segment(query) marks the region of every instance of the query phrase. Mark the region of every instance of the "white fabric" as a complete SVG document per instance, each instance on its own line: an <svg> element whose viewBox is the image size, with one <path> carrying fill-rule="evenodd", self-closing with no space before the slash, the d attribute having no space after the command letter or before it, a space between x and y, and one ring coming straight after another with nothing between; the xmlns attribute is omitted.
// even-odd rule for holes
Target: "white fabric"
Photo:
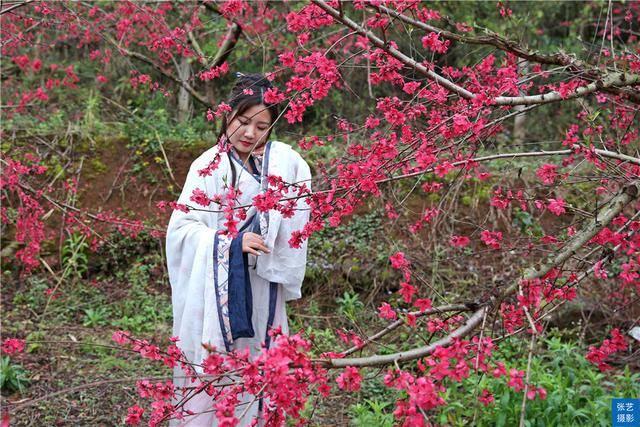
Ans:
<svg viewBox="0 0 640 427"><path fill-rule="evenodd" d="M173 335L179 337L178 346L192 363L200 364L207 356L207 352L201 344L207 342L223 352L225 347L219 322L214 285L214 264L213 249L215 233L223 228L225 218L222 213L191 210L187 213L176 210L172 215L167 229L166 248L169 278L172 290L173 320ZM268 229L265 240L272 253L257 256L249 255L249 266L257 264L257 268L249 268L253 297L253 309L252 320L255 337L238 339L232 344L234 349L249 348L252 354L258 353L265 338L269 300L269 282L279 283L273 328L280 326L288 334L285 301L301 297L301 287L305 272L307 245L306 240L300 248L290 248L288 242L292 231L301 230L309 219L309 205L299 198L295 216L285 219L274 209L268 213ZM200 188L210 197L224 192L225 182L230 183L231 173L228 155L222 154L220 165L210 176L200 177L197 171L208 166L218 151L217 146L208 150L193 162L178 202L198 209L219 210L218 204L202 207L189 200L194 189ZM270 141L268 151L268 171L262 171L263 184L267 174L280 176L287 183L304 182L310 187L310 171L306 162L290 146L278 141ZM239 164L235 163L241 194L239 204L248 205L261 190L261 184ZM203 415L185 418L182 422L172 421L169 425L217 426L214 412L209 412ZM212 410L212 399L204 392L188 402L185 408L197 413ZM257 413L258 406L256 401L241 420L240 425L248 425ZM176 387L193 385L178 377L186 376L178 366L174 371L174 383ZM237 416L244 413L246 404L238 407ZM253 207L248 213L247 221L255 211ZM253 398L247 395L243 401L251 402Z"/></svg>

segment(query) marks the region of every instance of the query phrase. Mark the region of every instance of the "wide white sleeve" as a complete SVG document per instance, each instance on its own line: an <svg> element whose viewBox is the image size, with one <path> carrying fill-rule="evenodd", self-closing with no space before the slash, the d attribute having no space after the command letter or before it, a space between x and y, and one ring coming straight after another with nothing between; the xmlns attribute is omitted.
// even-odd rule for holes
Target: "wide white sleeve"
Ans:
<svg viewBox="0 0 640 427"><path fill-rule="evenodd" d="M280 217L274 222L272 217L268 223L278 224L276 234L270 227L267 244L271 249L270 253L259 256L257 262L257 274L268 281L283 284L285 301L301 298L301 287L305 274L308 242L307 238L298 248L290 248L289 241L294 231L301 231L308 222L310 214L310 207L303 198L298 198L295 213L291 218L283 218L279 211L269 211L270 216ZM311 187L311 175L309 165L299 156L294 177L291 182L305 183L310 190Z"/></svg>
<svg viewBox="0 0 640 427"><path fill-rule="evenodd" d="M213 248L218 215L214 212L205 212L192 210L185 212L174 210L169 222L166 238L166 253L169 279L172 291L172 303L174 319L173 333L179 337L178 345L194 363L199 363L204 356L202 341L210 341L210 326L206 320L207 315L217 315L217 310L214 306L209 284L213 282ZM199 176L197 163L195 161L189 172L178 203L209 210L217 209L217 205L203 207L190 200L193 190L199 188L212 197L211 189L207 189L205 179Z"/></svg>

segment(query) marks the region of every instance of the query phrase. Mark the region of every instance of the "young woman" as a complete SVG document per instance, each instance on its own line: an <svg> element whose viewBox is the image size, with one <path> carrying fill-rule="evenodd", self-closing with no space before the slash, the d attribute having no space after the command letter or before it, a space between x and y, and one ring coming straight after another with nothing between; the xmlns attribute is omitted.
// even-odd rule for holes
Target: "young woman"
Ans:
<svg viewBox="0 0 640 427"><path fill-rule="evenodd" d="M166 250L174 316L173 335L179 338L178 345L191 363L200 364L208 355L207 344L222 352L248 348L253 356L270 343L269 329L280 327L284 333L288 333L285 301L300 298L307 253L306 241L298 248L291 248L288 242L293 231L302 229L308 220L310 207L302 198L297 201L293 216L285 218L280 211L258 212L254 205L246 211L246 217L236 225L238 233L234 239L227 233L232 225L220 204L213 202L203 207L210 199L220 197L223 204L234 198L235 206L250 206L254 198L268 188L268 176L280 176L286 183L310 186L310 171L306 162L290 146L278 141L268 141L271 130L278 115L278 106L264 102L264 93L273 86L263 75L239 75L228 101L232 111L226 116L216 145L197 158L191 166L178 203L194 207L187 213L176 209L172 214L167 231ZM171 425L208 426L217 425L211 396L202 391L193 397L179 395L177 401L189 397L184 409L199 414L172 421ZM242 396L236 415L244 414L239 425L247 425L260 414L254 396ZM198 385L189 380L179 366L174 371L175 388ZM200 375L203 369L195 368Z"/></svg>

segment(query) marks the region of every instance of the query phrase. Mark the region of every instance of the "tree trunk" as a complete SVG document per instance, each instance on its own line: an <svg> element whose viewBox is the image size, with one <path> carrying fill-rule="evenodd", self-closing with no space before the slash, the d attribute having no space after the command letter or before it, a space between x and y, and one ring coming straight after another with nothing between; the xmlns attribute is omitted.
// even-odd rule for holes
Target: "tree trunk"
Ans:
<svg viewBox="0 0 640 427"><path fill-rule="evenodd" d="M193 104L191 96L184 86L180 86L178 98L178 121L181 123L185 122L191 118L193 111ZM188 58L182 56L178 69L178 76L181 81L186 82L190 79L192 71Z"/></svg>
<svg viewBox="0 0 640 427"><path fill-rule="evenodd" d="M522 113L515 116L514 120L513 131L513 141L515 146L521 145L524 141L526 137L526 113ZM528 71L528 61L524 60L518 66L523 70L523 74L526 74ZM520 111L527 107L524 105L519 105L514 107L515 110ZM525 95L522 92L521 95Z"/></svg>
<svg viewBox="0 0 640 427"><path fill-rule="evenodd" d="M515 117L514 121L513 132L513 137L514 145L518 146L522 144L526 136L526 129L525 125L526 121L526 113L521 113ZM524 109L526 106L517 106L513 108L519 111Z"/></svg>

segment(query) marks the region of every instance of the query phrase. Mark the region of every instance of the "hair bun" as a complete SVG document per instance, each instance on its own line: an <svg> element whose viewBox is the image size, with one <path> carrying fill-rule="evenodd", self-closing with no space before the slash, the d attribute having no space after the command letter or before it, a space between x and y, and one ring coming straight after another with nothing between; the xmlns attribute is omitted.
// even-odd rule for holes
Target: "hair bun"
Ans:
<svg viewBox="0 0 640 427"><path fill-rule="evenodd" d="M229 104L233 109L241 99L248 97L254 97L258 99L260 103L264 103L263 97L266 91L274 87L268 79L262 74L257 73L249 74L245 74L240 72L236 72L236 81L231 91L229 98Z"/></svg>
<svg viewBox="0 0 640 427"><path fill-rule="evenodd" d="M233 91L242 90L250 88L259 88L261 87L267 89L274 87L269 80L262 74L257 73L249 74L245 74L241 72L236 72L236 82Z"/></svg>

